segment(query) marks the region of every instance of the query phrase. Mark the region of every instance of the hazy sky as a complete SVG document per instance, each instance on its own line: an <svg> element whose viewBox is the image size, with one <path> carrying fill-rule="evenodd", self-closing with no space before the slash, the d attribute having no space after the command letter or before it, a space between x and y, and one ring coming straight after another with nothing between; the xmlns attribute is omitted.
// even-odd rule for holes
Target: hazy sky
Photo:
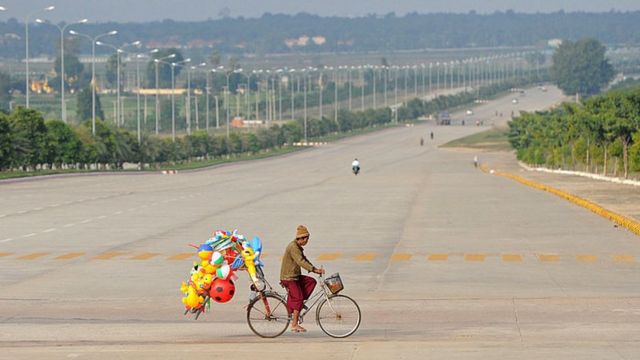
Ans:
<svg viewBox="0 0 640 360"><path fill-rule="evenodd" d="M599 12L612 10L640 10L640 0L572 0L567 1L553 0L531 0L523 1L501 0L339 0L161 0L0 0L0 5L8 8L5 13L0 12L0 20L5 20L11 17L22 19L30 12L54 4L57 10L47 14L48 19L55 21L63 20L68 21L86 17L93 21L100 22L114 21L121 22L139 22L168 19L181 20L205 20L209 18L218 18L222 9L228 8L231 16L257 17L266 12L294 14L300 12L305 12L322 15L355 16L373 13L382 14L394 11L399 14L415 11L421 13L444 12L466 12L473 10L482 13L511 9L518 12L549 12L558 10Z"/></svg>

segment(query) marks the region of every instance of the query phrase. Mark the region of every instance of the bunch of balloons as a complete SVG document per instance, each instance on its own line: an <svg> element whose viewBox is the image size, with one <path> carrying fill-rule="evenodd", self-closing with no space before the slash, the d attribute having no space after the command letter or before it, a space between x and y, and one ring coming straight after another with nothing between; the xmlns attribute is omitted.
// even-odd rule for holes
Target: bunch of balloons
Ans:
<svg viewBox="0 0 640 360"><path fill-rule="evenodd" d="M260 258L262 250L262 243L258 236L249 241L235 230L231 232L216 230L211 238L199 246L191 245L198 249L197 253L199 261L195 262L190 272L189 280L181 284L180 290L184 295L182 302L188 311L198 310L203 311L209 308L211 299L219 303L225 303L231 300L235 293L234 272L238 270L246 270L254 284L258 284L259 281L256 268L264 265Z"/></svg>

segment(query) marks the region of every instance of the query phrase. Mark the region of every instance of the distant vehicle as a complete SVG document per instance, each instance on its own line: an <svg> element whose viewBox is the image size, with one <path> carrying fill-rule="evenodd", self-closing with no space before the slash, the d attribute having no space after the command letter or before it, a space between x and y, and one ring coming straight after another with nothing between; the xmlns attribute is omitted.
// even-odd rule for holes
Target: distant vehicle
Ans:
<svg viewBox="0 0 640 360"><path fill-rule="evenodd" d="M451 120L449 112L445 111L441 111L443 112L438 113L436 119L437 125L451 125Z"/></svg>
<svg viewBox="0 0 640 360"><path fill-rule="evenodd" d="M541 87L541 91L546 92L547 90L547 88L543 86Z"/></svg>
<svg viewBox="0 0 640 360"><path fill-rule="evenodd" d="M512 99L512 104L518 104L518 100L519 99L516 98Z"/></svg>
<svg viewBox="0 0 640 360"><path fill-rule="evenodd" d="M471 116L469 115L473 115L473 111L470 109L469 108L466 112L466 115Z"/></svg>

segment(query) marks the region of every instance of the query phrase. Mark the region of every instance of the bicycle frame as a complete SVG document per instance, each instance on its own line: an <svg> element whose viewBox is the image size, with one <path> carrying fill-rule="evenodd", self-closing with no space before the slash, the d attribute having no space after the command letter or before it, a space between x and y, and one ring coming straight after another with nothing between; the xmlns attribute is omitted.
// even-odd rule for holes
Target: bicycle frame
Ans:
<svg viewBox="0 0 640 360"><path fill-rule="evenodd" d="M311 306L306 306L305 310L300 312L299 317L301 323L305 315L313 308L322 300L324 299L328 300L333 294L327 291L326 287L324 283L324 276L320 275L319 280L320 289L316 289L308 299L304 303L304 305L311 303ZM330 307L332 305L329 303Z"/></svg>

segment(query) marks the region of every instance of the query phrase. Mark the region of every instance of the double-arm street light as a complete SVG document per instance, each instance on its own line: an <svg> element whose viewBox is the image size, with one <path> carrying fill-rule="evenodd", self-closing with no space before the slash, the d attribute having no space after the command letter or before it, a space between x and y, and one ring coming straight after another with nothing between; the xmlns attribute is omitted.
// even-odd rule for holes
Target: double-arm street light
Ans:
<svg viewBox="0 0 640 360"><path fill-rule="evenodd" d="M64 45L64 38L65 32L68 26L87 23L88 19L85 18L72 23L68 23L62 26L47 22L41 19L36 19L36 22L41 23L48 23L56 27L60 32L61 69L60 75L61 77L61 115L63 122L67 123L66 109L65 94L65 78Z"/></svg>
<svg viewBox="0 0 640 360"><path fill-rule="evenodd" d="M155 85L156 89L155 100L155 134L158 135L159 133L159 116L160 112L159 97L159 65L163 60L175 58L177 54L171 54L161 58L154 59L155 69ZM154 49L149 53L154 54L159 52L159 49Z"/></svg>
<svg viewBox="0 0 640 360"><path fill-rule="evenodd" d="M35 11L28 14L25 18L25 50L26 56L25 60L26 70L25 76L26 84L25 92L26 98L26 108L29 108L30 104L29 100L30 96L29 65L29 21L30 17L40 12L44 12L53 11L55 8L55 6L48 6L48 7L41 9Z"/></svg>
<svg viewBox="0 0 640 360"><path fill-rule="evenodd" d="M101 38L107 36L113 36L119 33L115 30L106 33L100 34L94 37L77 32L73 30L70 30L69 33L73 35L86 37L91 41L92 45L92 81L91 79L92 89L92 135L96 136L95 135L96 129L96 87L95 64L96 59L95 54L95 46L97 41Z"/></svg>
<svg viewBox="0 0 640 360"><path fill-rule="evenodd" d="M116 101L117 105L116 117L115 121L118 126L124 126L123 108L121 94L120 90L121 86L121 82L120 78L121 72L120 67L121 69L121 54L125 53L124 48L132 46L140 46L142 42L137 41L130 43L125 44L120 47L104 43L100 41L96 41L96 45L110 47L116 51L117 61L117 75L116 73L117 79L116 78L117 88L117 97ZM139 68L138 70L138 75L139 77Z"/></svg>
<svg viewBox="0 0 640 360"><path fill-rule="evenodd" d="M242 69L238 69L238 72L242 75L246 77L247 81L247 85L245 91L245 99L247 110L246 118L249 119L251 118L251 101L250 92L251 74L253 73L249 72L245 73Z"/></svg>
<svg viewBox="0 0 640 360"><path fill-rule="evenodd" d="M120 103L120 54L124 52L123 50L113 45L104 43L100 41L96 41L96 45L108 47L113 49L116 51L117 65L116 72L117 70L116 79L116 88L117 86L116 94L117 92L116 101L116 110L114 116L114 121L119 128L121 126L120 121L120 110L121 112Z"/></svg>
<svg viewBox="0 0 640 360"><path fill-rule="evenodd" d="M178 62L174 62L170 63L171 69L171 73L172 91L171 95L172 109L172 141L175 142L176 133L175 128L175 70L176 66L181 66L182 64L189 63L192 59L188 58Z"/></svg>

